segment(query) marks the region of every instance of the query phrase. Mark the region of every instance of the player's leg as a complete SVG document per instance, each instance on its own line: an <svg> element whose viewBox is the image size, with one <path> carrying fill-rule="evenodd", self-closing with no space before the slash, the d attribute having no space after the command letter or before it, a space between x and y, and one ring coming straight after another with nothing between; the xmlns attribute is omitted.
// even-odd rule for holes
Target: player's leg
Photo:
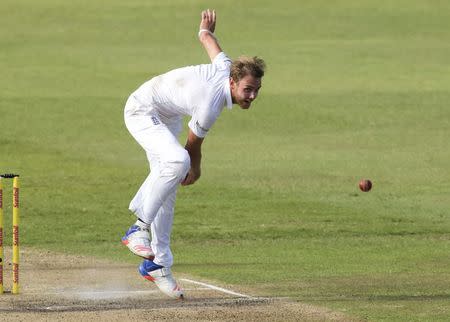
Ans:
<svg viewBox="0 0 450 322"><path fill-rule="evenodd" d="M155 254L155 259L151 260L145 259L140 266L139 270L142 276L147 279L154 282L162 292L171 297L175 298L179 298L183 297L183 291L174 278L170 269L173 263L173 258L170 246L170 238L172 227L174 212L174 208L176 192L168 197L152 223L151 227L152 237L152 242L151 244Z"/></svg>
<svg viewBox="0 0 450 322"><path fill-rule="evenodd" d="M145 225L149 226L152 222L168 196L175 193L179 183L183 180L189 169L190 163L190 159L188 153L179 143L173 132L154 115L143 115L139 116L125 117L127 127L138 143L143 147L147 154L152 171L148 177L144 182L130 204L130 208L138 217L143 224L133 225L122 240L129 247L131 251L143 257L150 258L151 256L148 251L148 233L145 229Z"/></svg>
<svg viewBox="0 0 450 322"><path fill-rule="evenodd" d="M131 211L139 217L139 214L143 212L142 207L146 191L149 189L149 185L155 180L157 176L159 176L158 162L153 162L152 166L150 161L150 168L151 170L149 174L141 185L139 189L131 201L129 205L129 210ZM150 156L148 156L149 161L150 160Z"/></svg>
<svg viewBox="0 0 450 322"><path fill-rule="evenodd" d="M158 211L151 225L152 240L151 245L155 255L155 260L145 259L139 267L139 271L143 277L155 283L162 292L171 297L176 298L183 298L183 290L178 285L172 274L171 269L173 262L173 256L170 247L170 239L173 221L176 196L176 189L169 194ZM178 137L182 127L182 121L181 118L166 125L174 137ZM150 164L156 164L152 155L149 155Z"/></svg>
<svg viewBox="0 0 450 322"><path fill-rule="evenodd" d="M144 258L153 259L154 257L154 253L151 247L149 235L150 236L150 226L139 218L142 217L144 200L149 187L159 174L158 163L155 159L153 162L150 161L152 156L148 155L151 171L130 203L129 208L137 217L138 219L135 224L130 227L122 239L122 243L128 247L133 253Z"/></svg>
<svg viewBox="0 0 450 322"><path fill-rule="evenodd" d="M151 225L151 232L152 240L151 245L156 255L154 261L156 263L162 266L167 267L171 267L173 263L173 258L172 253L170 247L170 240L174 215L174 208L176 196L176 190L167 198L163 205L160 209L156 216Z"/></svg>

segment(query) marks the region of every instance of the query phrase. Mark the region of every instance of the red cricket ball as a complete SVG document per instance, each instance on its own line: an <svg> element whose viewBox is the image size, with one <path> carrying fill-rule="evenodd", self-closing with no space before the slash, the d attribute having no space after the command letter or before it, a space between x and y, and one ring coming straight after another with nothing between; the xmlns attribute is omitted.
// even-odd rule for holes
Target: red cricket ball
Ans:
<svg viewBox="0 0 450 322"><path fill-rule="evenodd" d="M372 182L368 179L362 179L359 183L359 187L361 191L366 192L370 191L372 187Z"/></svg>

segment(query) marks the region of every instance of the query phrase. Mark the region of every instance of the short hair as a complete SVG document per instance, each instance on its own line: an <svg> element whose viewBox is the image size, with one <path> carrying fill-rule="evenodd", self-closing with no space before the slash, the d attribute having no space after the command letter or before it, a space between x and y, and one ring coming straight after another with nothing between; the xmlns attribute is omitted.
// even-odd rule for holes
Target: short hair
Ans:
<svg viewBox="0 0 450 322"><path fill-rule="evenodd" d="M248 75L250 75L256 78L261 78L264 76L264 72L266 67L264 60L256 56L252 57L244 56L240 56L239 58L233 61L231 67L230 76L235 82L239 82L243 78Z"/></svg>

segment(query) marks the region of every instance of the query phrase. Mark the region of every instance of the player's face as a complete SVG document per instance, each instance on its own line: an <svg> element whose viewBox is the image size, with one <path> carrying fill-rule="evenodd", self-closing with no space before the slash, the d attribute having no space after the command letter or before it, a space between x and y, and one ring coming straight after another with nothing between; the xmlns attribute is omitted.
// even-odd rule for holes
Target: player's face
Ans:
<svg viewBox="0 0 450 322"><path fill-rule="evenodd" d="M237 83L230 79L230 85L232 100L233 104L238 104L242 109L246 109L250 108L251 103L256 98L261 87L261 78L256 78L250 75L247 75L238 82Z"/></svg>

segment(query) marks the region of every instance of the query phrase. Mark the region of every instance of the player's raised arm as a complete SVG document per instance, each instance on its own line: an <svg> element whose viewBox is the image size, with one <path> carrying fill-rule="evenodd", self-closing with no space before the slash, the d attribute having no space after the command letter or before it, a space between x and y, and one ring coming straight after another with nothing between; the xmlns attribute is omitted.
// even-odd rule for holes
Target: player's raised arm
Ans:
<svg viewBox="0 0 450 322"><path fill-rule="evenodd" d="M216 14L215 10L208 9L201 12L201 20L199 34L198 34L200 42L201 42L211 60L212 61L222 50L219 45L217 39L214 34L215 27L216 21Z"/></svg>

